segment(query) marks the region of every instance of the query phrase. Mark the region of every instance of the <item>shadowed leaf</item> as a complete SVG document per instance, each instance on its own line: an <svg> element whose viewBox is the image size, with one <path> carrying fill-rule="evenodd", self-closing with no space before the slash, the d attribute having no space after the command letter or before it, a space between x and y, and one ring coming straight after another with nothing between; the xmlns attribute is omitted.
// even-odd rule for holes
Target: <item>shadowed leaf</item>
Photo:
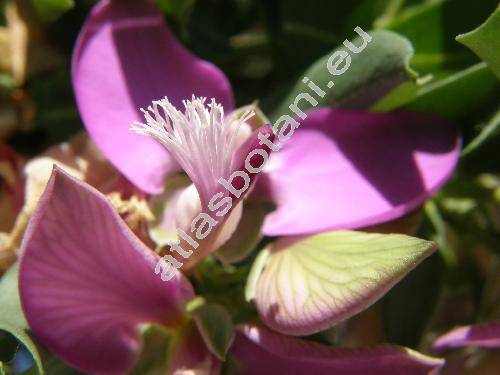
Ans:
<svg viewBox="0 0 500 375"><path fill-rule="evenodd" d="M474 30L468 33L457 36L456 40L469 48L479 56L482 60L486 62L498 79L500 79L500 8L497 8L493 13L484 23Z"/></svg>
<svg viewBox="0 0 500 375"><path fill-rule="evenodd" d="M194 320L205 343L211 352L220 359L223 360L233 341L234 337L234 327L230 315L222 306L215 304L207 304L201 306L193 312Z"/></svg>

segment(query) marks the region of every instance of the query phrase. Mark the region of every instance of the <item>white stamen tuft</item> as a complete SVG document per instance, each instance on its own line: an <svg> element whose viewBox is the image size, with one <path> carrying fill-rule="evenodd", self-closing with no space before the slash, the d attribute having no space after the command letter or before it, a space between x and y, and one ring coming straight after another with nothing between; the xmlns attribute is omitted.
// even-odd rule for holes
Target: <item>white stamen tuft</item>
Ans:
<svg viewBox="0 0 500 375"><path fill-rule="evenodd" d="M160 100L154 101L146 110L140 108L147 123L134 122L130 129L139 134L151 136L165 146L170 153L178 162L188 175L197 188L203 205L207 203L203 200L209 199L218 187L218 178L227 178L231 172L230 168L233 155L237 146L236 139L240 126L254 115L254 110L250 109L244 112L242 116L233 121L225 119L223 107L212 99L208 105L204 104L207 99L203 97L197 98L193 96L191 101L187 100L182 101L185 108L184 114L173 106L166 97Z"/></svg>

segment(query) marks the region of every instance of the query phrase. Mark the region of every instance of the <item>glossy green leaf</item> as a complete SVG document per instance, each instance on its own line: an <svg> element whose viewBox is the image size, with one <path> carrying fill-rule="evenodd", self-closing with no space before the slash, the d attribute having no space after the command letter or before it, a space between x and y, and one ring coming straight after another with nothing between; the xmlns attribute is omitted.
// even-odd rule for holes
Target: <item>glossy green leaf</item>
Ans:
<svg viewBox="0 0 500 375"><path fill-rule="evenodd" d="M349 67L343 74L334 76L328 72L327 65L328 59L337 51L349 51L343 45L315 62L302 76L282 102L273 113L272 120L282 115L291 113L289 107L301 92L312 92L302 80L303 76L307 77L327 93L323 98L315 97L318 101L317 107L326 106L349 108L364 108L368 107L396 87L405 82L414 79L416 75L409 67L409 63L413 55L413 48L407 39L389 31L380 30L369 33L372 38L363 51L357 54L349 53L351 57L351 63ZM314 108L311 104L302 99L300 108L304 110ZM356 46L362 45L362 41L360 37L350 41ZM333 88L328 88L329 82L334 82Z"/></svg>
<svg viewBox="0 0 500 375"><path fill-rule="evenodd" d="M228 350L234 339L234 328L231 317L225 308L217 304L204 304L195 310L192 314L197 327L205 343L211 352L220 359L224 360Z"/></svg>
<svg viewBox="0 0 500 375"><path fill-rule="evenodd" d="M425 82L408 82L392 91L372 106L372 110L387 111L403 107L410 110L433 112L452 119L456 119L469 114L478 109L495 94L499 87L493 75L484 64L472 65L478 58L452 40L468 26L473 27L495 7L495 1L486 0L472 7L468 1L462 0L451 1L437 0L406 8L386 26L410 39L415 50L415 54L410 63L420 74L431 73ZM456 17L446 17L452 13Z"/></svg>
<svg viewBox="0 0 500 375"><path fill-rule="evenodd" d="M498 79L500 79L500 8L497 8L489 18L484 23L474 30L468 33L457 36L456 40L469 48L473 51L484 61L485 61L492 70Z"/></svg>
<svg viewBox="0 0 500 375"><path fill-rule="evenodd" d="M409 100L403 107L409 110L429 112L435 113L451 119L456 119L469 114L483 105L499 90L500 86L491 72L484 63L480 63L444 79L433 82L423 86L417 91L415 98Z"/></svg>
<svg viewBox="0 0 500 375"><path fill-rule="evenodd" d="M433 0L421 2L417 5L407 7L385 27L406 37L411 41L415 51L415 55L411 62L413 68L421 74L426 74L430 73L441 78L443 74L448 74L464 68L475 63L478 59L471 53L454 41L455 36L476 26L486 18L499 2L492 0L483 0L472 5L469 0Z"/></svg>
<svg viewBox="0 0 500 375"><path fill-rule="evenodd" d="M59 17L65 12L70 9L74 6L74 0L32 0L35 8L40 17L45 20L49 21L53 21Z"/></svg>
<svg viewBox="0 0 500 375"><path fill-rule="evenodd" d="M0 282L0 329L7 332L12 335L27 348L33 357L39 374L42 375L44 372L39 353L36 346L27 333L28 325L24 317L18 292L18 264L14 264L4 275Z"/></svg>
<svg viewBox="0 0 500 375"><path fill-rule="evenodd" d="M274 243L267 249L269 255L255 264L257 271L252 272L247 291L248 298L254 296L261 319L270 327L285 334L300 335L312 334L328 328L368 307L383 295L408 272L435 250L435 243L399 234L377 234L349 231L335 231L301 239L283 238Z"/></svg>

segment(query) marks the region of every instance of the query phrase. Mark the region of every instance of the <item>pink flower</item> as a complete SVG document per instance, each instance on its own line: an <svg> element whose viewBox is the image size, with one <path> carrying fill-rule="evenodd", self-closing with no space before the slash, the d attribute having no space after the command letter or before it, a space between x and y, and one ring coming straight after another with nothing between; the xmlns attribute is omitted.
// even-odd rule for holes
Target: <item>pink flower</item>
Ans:
<svg viewBox="0 0 500 375"><path fill-rule="evenodd" d="M287 236L278 243L293 246L299 240L299 251L311 245L291 236L316 234L339 229L354 229L395 219L417 208L446 181L456 166L460 143L455 126L432 115L406 112L382 113L357 112L320 108L307 112L307 118L283 139L266 124L236 143L239 128L249 117L223 116L233 111L232 88L221 70L186 51L171 34L158 7L148 1L102 0L93 9L81 33L74 53L72 70L75 95L86 128L104 154L137 187L150 194L161 193L169 176L183 168L195 186L200 204L189 211L190 219L209 209L214 194L222 193L219 199L232 198L231 206L191 255L185 246L177 255L189 260L189 267L229 237L236 226L224 233L238 204L253 187L252 197L271 201L277 208L265 218L262 233L271 236ZM154 321L176 331L187 317L183 306L195 295L189 283L177 269L166 283L154 272L160 258L135 237L98 191L56 169L42 198L23 241L20 265L20 294L27 319L36 337L70 365L94 374L121 374L131 369L139 347L139 325ZM421 373L438 367L441 363L392 346L366 351L336 350L283 336L260 327L241 326L230 352L249 373L274 368L323 373L355 371L391 374L395 361L409 373ZM364 282L338 304L327 298L315 299L309 315L296 310L294 284L288 289L284 304L278 292L291 281L275 256L274 261L280 280L273 279L268 268L266 278L256 276L255 285L268 286L269 295L256 298L261 319L278 331L304 335L332 325L371 304L434 249L431 243L414 239L395 237L395 244L405 243L404 251L391 253L399 257L397 266L382 262L358 276ZM247 154L262 148L271 157L262 174L248 173L248 181L241 176L232 180L233 189L247 188L240 196L229 189L221 190L220 178L226 180L246 167ZM143 137L129 132L130 123L136 131L152 137ZM296 295L306 301L310 290ZM313 281L314 293L324 287ZM289 312L301 315L301 319L291 318ZM380 244L380 236L369 240ZM339 278L353 279L354 273ZM329 264L323 263L327 277Z"/></svg>
<svg viewBox="0 0 500 375"><path fill-rule="evenodd" d="M380 113L341 111L328 108L319 108L310 111L300 127L289 132L281 150L273 155L257 189L267 193L265 198L273 201L278 207L266 219L263 230L266 235L290 235L314 233L335 229L359 228L397 218L417 208L445 182L452 172L457 161L460 143L456 127L433 115L408 112ZM162 191L167 176L180 168L173 154L151 138L130 135L129 124L142 118L139 108L147 108L151 103L164 97L177 109L182 110L182 101L193 96L214 98L228 114L233 110L232 89L227 79L219 69L186 51L175 39L165 23L159 9L149 2L108 0L99 2L90 15L80 35L73 58L73 83L78 105L86 128L109 160L133 183L146 192L156 194Z"/></svg>

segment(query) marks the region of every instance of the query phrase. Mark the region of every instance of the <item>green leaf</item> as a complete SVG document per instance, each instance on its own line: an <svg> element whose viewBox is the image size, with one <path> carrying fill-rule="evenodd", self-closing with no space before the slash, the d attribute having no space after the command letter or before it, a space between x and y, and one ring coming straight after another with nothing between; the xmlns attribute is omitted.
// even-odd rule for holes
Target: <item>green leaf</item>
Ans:
<svg viewBox="0 0 500 375"><path fill-rule="evenodd" d="M419 86L416 82L410 81L411 82L406 82L397 87L379 100L378 102L372 105L371 109L375 111L381 111L379 112L389 111L400 107L415 99L417 96Z"/></svg>
<svg viewBox="0 0 500 375"><path fill-rule="evenodd" d="M425 212L430 222L433 226L435 231L434 240L438 243L439 247L439 252L448 268L454 268L458 265L458 261L452 247L449 243L448 238L448 234L447 225L444 220L438 208L433 200L428 200L424 206Z"/></svg>
<svg viewBox="0 0 500 375"><path fill-rule="evenodd" d="M438 114L451 119L456 119L469 114L483 105L497 92L500 86L491 72L487 67L485 63L480 63L444 79L424 85L418 90L415 98L408 100L408 103L403 107L408 110L430 112Z"/></svg>
<svg viewBox="0 0 500 375"><path fill-rule="evenodd" d="M335 231L301 239L293 238L283 238L274 243L266 250L269 254L261 272L251 272L258 280L250 279L247 291L249 297L254 293L260 317L270 327L285 334L300 335L312 334L328 328L368 307L382 296L407 273L435 250L435 243L399 234L377 234L349 231ZM262 258L253 266L262 269Z"/></svg>
<svg viewBox="0 0 500 375"><path fill-rule="evenodd" d="M409 63L413 55L413 48L407 39L389 31L381 30L369 33L372 39L367 45L365 49L358 54L350 53L351 63L349 67L343 74L336 76L331 75L327 68L327 62L331 55L338 51L350 52L343 45L315 62L303 75L307 77L327 93L323 98L315 97L319 101L318 106L331 106L349 108L366 108L397 86L416 77L415 73L409 68ZM281 115L290 113L289 105L293 103L299 93L312 91L302 81L302 77L274 112L272 118L274 120ZM313 108L308 102L301 100L301 110ZM361 45L362 41L360 36L351 42L357 46ZM334 82L334 86L330 90L327 86L330 81Z"/></svg>
<svg viewBox="0 0 500 375"><path fill-rule="evenodd" d="M0 281L0 330L5 331L12 335L26 347L33 357L39 374L43 375L44 372L39 353L36 346L27 333L28 325L24 317L18 291L18 265L17 263L8 270Z"/></svg>
<svg viewBox="0 0 500 375"><path fill-rule="evenodd" d="M220 359L224 360L228 350L234 339L234 328L231 317L225 308L217 304L204 304L197 309L192 313L194 320L203 339L209 350Z"/></svg>
<svg viewBox="0 0 500 375"><path fill-rule="evenodd" d="M63 13L70 9L74 7L74 0L33 0L33 4L37 12L41 18L47 21L53 21L60 17Z"/></svg>
<svg viewBox="0 0 500 375"><path fill-rule="evenodd" d="M391 23L392 23L395 18L401 10L406 0L387 0L385 6L385 8L381 14L377 18L373 23L376 28L384 28Z"/></svg>
<svg viewBox="0 0 500 375"><path fill-rule="evenodd" d="M489 18L484 23L474 30L468 33L459 35L455 39L469 48L488 64L498 79L500 79L500 8L497 8Z"/></svg>
<svg viewBox="0 0 500 375"><path fill-rule="evenodd" d="M464 148L462 152L462 156L465 156L477 149L491 137L498 135L500 131L500 111L499 109L482 129L478 135Z"/></svg>
<svg viewBox="0 0 500 375"><path fill-rule="evenodd" d="M436 0L408 8L393 19L387 27L408 38L412 42L415 52L410 65L421 73L428 73L426 82L409 82L394 90L372 106L372 110L387 111L403 107L410 110L434 112L449 118L456 119L469 114L483 105L499 87L494 77L484 64L472 65L478 58L453 41L456 35L468 27L473 27L488 14L495 5L495 1L486 0L472 7L468 1L462 0L448 1ZM452 13L454 17L445 17Z"/></svg>
<svg viewBox="0 0 500 375"><path fill-rule="evenodd" d="M469 0L433 0L422 2L418 5L408 7L396 17L385 27L408 38L414 47L415 55L411 62L413 68L422 74L431 74L438 76L452 72L473 64L477 61L475 56L453 41L456 35L471 29L484 20L499 3L495 0L484 0L477 2L472 7Z"/></svg>

